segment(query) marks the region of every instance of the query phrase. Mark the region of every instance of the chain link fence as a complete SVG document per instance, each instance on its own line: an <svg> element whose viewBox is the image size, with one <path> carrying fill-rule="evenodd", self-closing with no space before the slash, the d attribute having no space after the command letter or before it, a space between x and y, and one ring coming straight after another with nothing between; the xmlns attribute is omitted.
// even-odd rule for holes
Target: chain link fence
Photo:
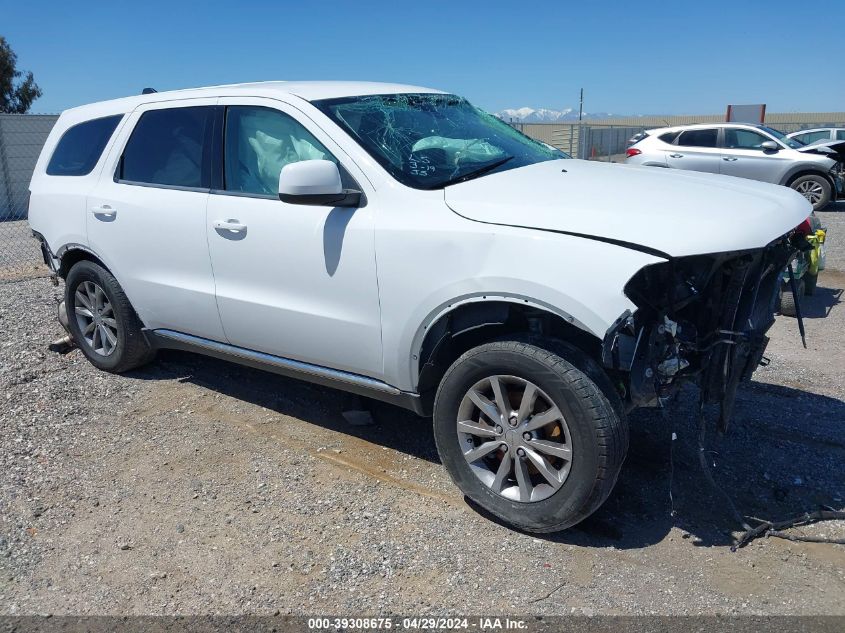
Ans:
<svg viewBox="0 0 845 633"><path fill-rule="evenodd" d="M611 162L624 162L626 150L632 137L646 130L674 125L668 123L644 125L624 125L595 123L591 121L579 123L526 123L510 122L512 126L531 137L560 149L575 158ZM808 122L780 121L766 124L785 133L789 133L806 129L832 127L845 127L845 115L837 120ZM714 121L702 121L708 123L718 122Z"/></svg>
<svg viewBox="0 0 845 633"><path fill-rule="evenodd" d="M28 185L41 148L58 117L53 115L20 115L0 114L0 283L47 273L38 245L32 237L26 220L28 203Z"/></svg>

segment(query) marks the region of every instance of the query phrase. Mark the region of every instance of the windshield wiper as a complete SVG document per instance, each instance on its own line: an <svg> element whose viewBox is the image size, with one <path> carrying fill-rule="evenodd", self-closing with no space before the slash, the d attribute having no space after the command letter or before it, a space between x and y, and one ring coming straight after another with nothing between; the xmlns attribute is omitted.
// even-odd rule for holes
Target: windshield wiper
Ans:
<svg viewBox="0 0 845 633"><path fill-rule="evenodd" d="M465 173L441 183L426 188L430 189L438 189L470 180L478 177L508 162L514 158L514 156L507 156L507 157L500 159L482 166L474 170Z"/></svg>

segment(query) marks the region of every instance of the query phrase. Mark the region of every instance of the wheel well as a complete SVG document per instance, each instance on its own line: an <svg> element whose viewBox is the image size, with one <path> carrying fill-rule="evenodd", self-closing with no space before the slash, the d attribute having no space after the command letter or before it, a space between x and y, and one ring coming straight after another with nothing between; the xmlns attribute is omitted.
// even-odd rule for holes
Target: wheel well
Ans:
<svg viewBox="0 0 845 633"><path fill-rule="evenodd" d="M527 333L567 341L601 363L601 341L595 336L566 321L563 317L538 307L503 301L487 301L461 305L441 317L428 328L417 360L418 378L417 390L425 400L433 400L434 394L443 376L450 365L465 352L476 346L510 335Z"/></svg>
<svg viewBox="0 0 845 633"><path fill-rule="evenodd" d="M809 169L805 169L790 176L784 184L789 187L796 180L801 177L811 175L819 176L828 181L831 186L833 191L835 192L835 184L832 180L829 175L819 170Z"/></svg>
<svg viewBox="0 0 845 633"><path fill-rule="evenodd" d="M104 263L99 258L89 251L82 248L70 248L63 253L60 258L60 266L58 272L58 276L64 279L72 267L77 263L84 260L93 262L108 270Z"/></svg>

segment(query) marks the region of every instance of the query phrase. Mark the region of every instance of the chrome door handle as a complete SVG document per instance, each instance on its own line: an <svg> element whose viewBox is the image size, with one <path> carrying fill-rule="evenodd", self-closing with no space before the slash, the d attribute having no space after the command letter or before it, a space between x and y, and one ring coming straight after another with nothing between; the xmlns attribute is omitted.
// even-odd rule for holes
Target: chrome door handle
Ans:
<svg viewBox="0 0 845 633"><path fill-rule="evenodd" d="M723 160L731 162L736 161L739 159L736 157L723 157Z"/></svg>
<svg viewBox="0 0 845 633"><path fill-rule="evenodd" d="M94 207L91 210L92 214L99 219L108 220L115 219L117 212L117 210L108 205L104 205L100 206Z"/></svg>
<svg viewBox="0 0 845 633"><path fill-rule="evenodd" d="M218 230L222 230L236 232L244 232L248 227L244 224L240 223L236 220L218 220L213 223L214 228Z"/></svg>
<svg viewBox="0 0 845 633"><path fill-rule="evenodd" d="M669 155L672 158L679 158L683 157L683 154L674 153Z"/></svg>

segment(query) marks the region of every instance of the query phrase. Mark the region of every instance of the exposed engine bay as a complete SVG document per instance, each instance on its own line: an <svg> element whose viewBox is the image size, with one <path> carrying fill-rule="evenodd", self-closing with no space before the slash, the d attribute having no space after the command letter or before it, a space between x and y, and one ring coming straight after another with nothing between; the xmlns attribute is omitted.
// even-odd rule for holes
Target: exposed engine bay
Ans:
<svg viewBox="0 0 845 633"><path fill-rule="evenodd" d="M663 403L669 400L685 381L700 387L702 403L719 405L719 430L726 430L731 417L739 383L749 379L758 366L767 363L764 354L768 340L766 333L773 323L777 296L783 270L805 240L803 235L794 231L763 248L746 251L682 257L642 268L626 285L625 293L638 308L633 314L625 311L608 331L602 347L602 360L629 408Z"/></svg>

